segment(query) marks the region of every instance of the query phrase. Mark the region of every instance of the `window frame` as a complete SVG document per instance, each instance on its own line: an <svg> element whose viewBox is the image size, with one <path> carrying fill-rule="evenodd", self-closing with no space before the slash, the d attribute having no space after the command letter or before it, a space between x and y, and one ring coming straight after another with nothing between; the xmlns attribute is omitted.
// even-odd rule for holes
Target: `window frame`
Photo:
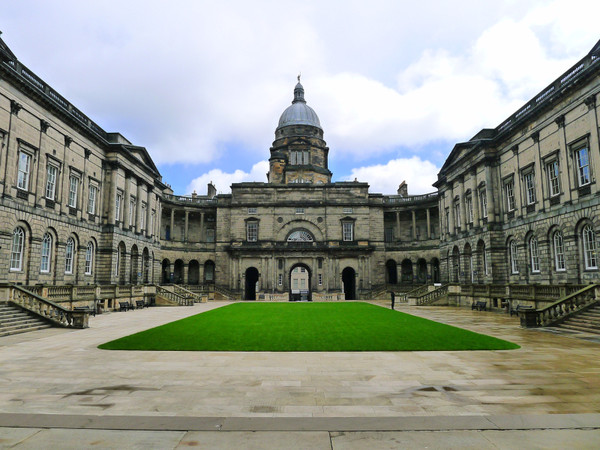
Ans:
<svg viewBox="0 0 600 450"><path fill-rule="evenodd" d="M40 273L50 273L51 268L52 250L53 237L50 233L46 232L43 237L41 246L40 263Z"/></svg>
<svg viewBox="0 0 600 450"><path fill-rule="evenodd" d="M350 242L354 241L354 222L352 221L343 221L342 224L342 241L345 242Z"/></svg>
<svg viewBox="0 0 600 450"><path fill-rule="evenodd" d="M121 219L123 200L124 196L122 191L118 190L117 191L115 199L115 221L121 222Z"/></svg>
<svg viewBox="0 0 600 450"><path fill-rule="evenodd" d="M74 263L75 255L75 241L72 237L68 237L65 249L65 274L73 274Z"/></svg>
<svg viewBox="0 0 600 450"><path fill-rule="evenodd" d="M13 231L12 235L11 250L11 256L9 264L9 272L23 272L23 262L25 250L25 230L21 226L17 226ZM17 265L13 264L17 261ZM14 250L16 245L16 251ZM17 255L17 258L14 257Z"/></svg>
<svg viewBox="0 0 600 450"><path fill-rule="evenodd" d="M518 261L518 248L516 240L512 239L509 243L509 260L510 264L511 274L516 275L514 274L519 274Z"/></svg>
<svg viewBox="0 0 600 450"><path fill-rule="evenodd" d="M94 250L94 246L93 242L89 241L86 248L85 261L85 265L84 274L87 275L92 275L93 273L93 266Z"/></svg>
<svg viewBox="0 0 600 450"><path fill-rule="evenodd" d="M99 187L95 184L94 183L90 183L89 185L88 200L87 210L88 214L92 215L96 215L97 201L99 191Z"/></svg>
<svg viewBox="0 0 600 450"><path fill-rule="evenodd" d="M483 187L479 189L480 204L480 208L481 218L484 219L488 219L487 197L487 187Z"/></svg>
<svg viewBox="0 0 600 450"><path fill-rule="evenodd" d="M552 236L552 240L554 253L555 271L560 272L566 272L566 264L564 250L564 246L563 235L561 231L555 231ZM561 242L556 243L558 239Z"/></svg>
<svg viewBox="0 0 600 450"><path fill-rule="evenodd" d="M597 270L598 268L597 241L595 232L593 228L590 224L585 224L582 229L581 233L582 243L582 248L584 256L584 266L585 270Z"/></svg>
<svg viewBox="0 0 600 450"><path fill-rule="evenodd" d="M537 238L534 236L530 236L528 243L530 259L530 267L531 273L536 273L534 274L540 273L540 264L539 247Z"/></svg>
<svg viewBox="0 0 600 450"><path fill-rule="evenodd" d="M525 195L526 205L528 206L532 205L536 203L536 195L535 176L535 172L532 170L522 173L523 182L524 182L523 186L525 191Z"/></svg>
<svg viewBox="0 0 600 450"><path fill-rule="evenodd" d="M250 220L246 222L246 241L249 242L258 242L258 240L259 222L255 220Z"/></svg>
<svg viewBox="0 0 600 450"><path fill-rule="evenodd" d="M511 178L504 181L504 191L506 200L506 204L507 212L513 212L516 208L516 199L514 193L514 178Z"/></svg>
<svg viewBox="0 0 600 450"><path fill-rule="evenodd" d="M576 177L577 183L577 187L582 187L591 184L591 166L589 146L586 141L585 143L573 147L573 151L575 162ZM585 151L587 159L586 164L582 164L581 155L581 151ZM587 181L582 181L582 175L587 177Z"/></svg>
<svg viewBox="0 0 600 450"><path fill-rule="evenodd" d="M22 148L19 148L18 156L17 171L17 188L22 191L29 192L29 188L31 177L32 164L33 158L33 154L27 151ZM22 156L25 156L26 166L24 171L22 165Z"/></svg>
<svg viewBox="0 0 600 450"><path fill-rule="evenodd" d="M554 158L554 159L547 161L545 165L546 169L548 186L549 197L551 198L559 196L561 194L560 175L560 166L558 158Z"/></svg>
<svg viewBox="0 0 600 450"><path fill-rule="evenodd" d="M78 175L71 173L69 176L69 184L68 201L67 206L71 208L77 209L79 185L80 183L80 178Z"/></svg>
<svg viewBox="0 0 600 450"><path fill-rule="evenodd" d="M473 201L472 194L470 194L465 197L466 216L467 215L466 219L468 224L473 224L474 222L474 216Z"/></svg>
<svg viewBox="0 0 600 450"><path fill-rule="evenodd" d="M55 201L56 195L56 189L57 185L58 175L60 171L58 167L54 164L48 162L46 173L46 181L45 198L52 201ZM54 174L52 175L50 169L54 169ZM48 193L51 186L51 195ZM53 175L53 180L51 181Z"/></svg>

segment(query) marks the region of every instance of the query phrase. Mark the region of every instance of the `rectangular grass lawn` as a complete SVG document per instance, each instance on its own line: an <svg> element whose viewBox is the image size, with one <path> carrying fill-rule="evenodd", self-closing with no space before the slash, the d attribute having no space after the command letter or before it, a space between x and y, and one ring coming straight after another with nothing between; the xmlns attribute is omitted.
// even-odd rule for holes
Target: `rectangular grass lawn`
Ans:
<svg viewBox="0 0 600 450"><path fill-rule="evenodd" d="M219 351L268 351L275 352L316 351L415 351L448 350L498 350L515 349L520 347L510 342L432 321L367 303L350 302L346 303L235 303L99 345L100 349L121 350Z"/></svg>

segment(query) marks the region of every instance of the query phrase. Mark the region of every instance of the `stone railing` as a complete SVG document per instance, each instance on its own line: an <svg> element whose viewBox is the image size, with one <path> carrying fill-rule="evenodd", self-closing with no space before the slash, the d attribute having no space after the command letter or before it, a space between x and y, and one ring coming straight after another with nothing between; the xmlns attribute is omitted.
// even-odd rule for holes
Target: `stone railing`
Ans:
<svg viewBox="0 0 600 450"><path fill-rule="evenodd" d="M228 300L235 300L239 297L233 292L228 289L221 286L216 286L215 284L214 291L216 293L218 293L224 297Z"/></svg>
<svg viewBox="0 0 600 450"><path fill-rule="evenodd" d="M419 202L437 199L439 194L437 192L419 195L401 196L397 195L383 196L383 202L389 204L402 204Z"/></svg>
<svg viewBox="0 0 600 450"><path fill-rule="evenodd" d="M27 290L19 286L11 285L1 285L0 289L9 291L2 296L7 297L8 301L34 314L59 326L73 328L87 328L89 321L89 313L84 311L72 311Z"/></svg>
<svg viewBox="0 0 600 450"><path fill-rule="evenodd" d="M206 297L204 297L204 301L202 296L180 285L173 285L173 291L178 294L182 296L190 298L195 302L199 303L200 302L206 301Z"/></svg>
<svg viewBox="0 0 600 450"><path fill-rule="evenodd" d="M163 197L165 201L174 202L174 203L191 204L214 206L218 203L217 198L209 198L201 196L185 196L168 194L164 194Z"/></svg>
<svg viewBox="0 0 600 450"><path fill-rule="evenodd" d="M449 289L448 285L443 285L439 287L416 298L415 304L418 306L422 306L432 304L432 303L449 294Z"/></svg>
<svg viewBox="0 0 600 450"><path fill-rule="evenodd" d="M432 286L430 285L421 285L409 291L398 296L400 302L408 302L409 297L410 298L416 298L421 296L427 293L431 290Z"/></svg>
<svg viewBox="0 0 600 450"><path fill-rule="evenodd" d="M542 302L555 301L585 287L587 285L539 285L535 284L529 285L520 285L512 284L508 285L500 284L464 284L460 286L460 294L464 296L469 296L479 298L500 298L505 300L542 301Z"/></svg>
<svg viewBox="0 0 600 450"><path fill-rule="evenodd" d="M539 309L523 310L519 311L522 326L529 327L551 326L561 322L573 313L594 303L600 300L600 285L591 284L546 307Z"/></svg>
<svg viewBox="0 0 600 450"><path fill-rule="evenodd" d="M346 300L345 299L345 294L343 293L317 293L313 292L312 295L312 301L317 302L340 301Z"/></svg>
<svg viewBox="0 0 600 450"><path fill-rule="evenodd" d="M182 306L194 306L194 298L190 296L184 296L163 287L156 285L156 295L163 297Z"/></svg>
<svg viewBox="0 0 600 450"><path fill-rule="evenodd" d="M282 302L289 301L289 294L287 293L269 293L259 292L258 297L257 295L258 300L265 301L269 301Z"/></svg>

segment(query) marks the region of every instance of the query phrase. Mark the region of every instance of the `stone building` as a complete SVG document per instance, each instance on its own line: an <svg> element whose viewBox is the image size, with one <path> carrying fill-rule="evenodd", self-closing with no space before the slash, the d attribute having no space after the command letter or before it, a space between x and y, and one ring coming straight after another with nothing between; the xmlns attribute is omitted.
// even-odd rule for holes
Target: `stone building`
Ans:
<svg viewBox="0 0 600 450"><path fill-rule="evenodd" d="M583 59L495 129L483 129L468 142L456 144L441 170L433 194L411 196L402 181L395 196L370 192L367 182L333 182L328 165L329 151L317 113L307 105L300 82L295 86L292 104L281 114L270 151L268 182L232 184L230 194L218 194L211 183L206 195L176 196L164 182L145 148L132 144L120 134L105 131L19 61L0 38L0 281L27 286L136 286L153 283L186 285L192 289L211 290L231 299L318 300L368 298L391 289L407 291L420 284L448 283L492 285L527 284L582 284L599 281L598 258L600 147L597 97L600 90L599 42Z"/></svg>
<svg viewBox="0 0 600 450"><path fill-rule="evenodd" d="M443 280L457 283L522 284L584 284L599 281L597 236L600 229L600 190L599 105L597 100L600 89L600 41L588 54L511 116L494 129L483 129L467 142L456 144L439 173L437 183L442 229L440 244Z"/></svg>

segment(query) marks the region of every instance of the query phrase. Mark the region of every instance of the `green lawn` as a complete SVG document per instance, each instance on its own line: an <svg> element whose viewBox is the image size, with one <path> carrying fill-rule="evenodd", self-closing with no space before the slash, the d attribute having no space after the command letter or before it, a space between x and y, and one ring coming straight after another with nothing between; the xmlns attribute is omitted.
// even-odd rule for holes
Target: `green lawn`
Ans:
<svg viewBox="0 0 600 450"><path fill-rule="evenodd" d="M515 349L520 347L510 342L439 323L366 303L349 302L345 303L236 303L128 336L100 345L100 349L121 350L251 351L417 351L446 350L498 350Z"/></svg>

